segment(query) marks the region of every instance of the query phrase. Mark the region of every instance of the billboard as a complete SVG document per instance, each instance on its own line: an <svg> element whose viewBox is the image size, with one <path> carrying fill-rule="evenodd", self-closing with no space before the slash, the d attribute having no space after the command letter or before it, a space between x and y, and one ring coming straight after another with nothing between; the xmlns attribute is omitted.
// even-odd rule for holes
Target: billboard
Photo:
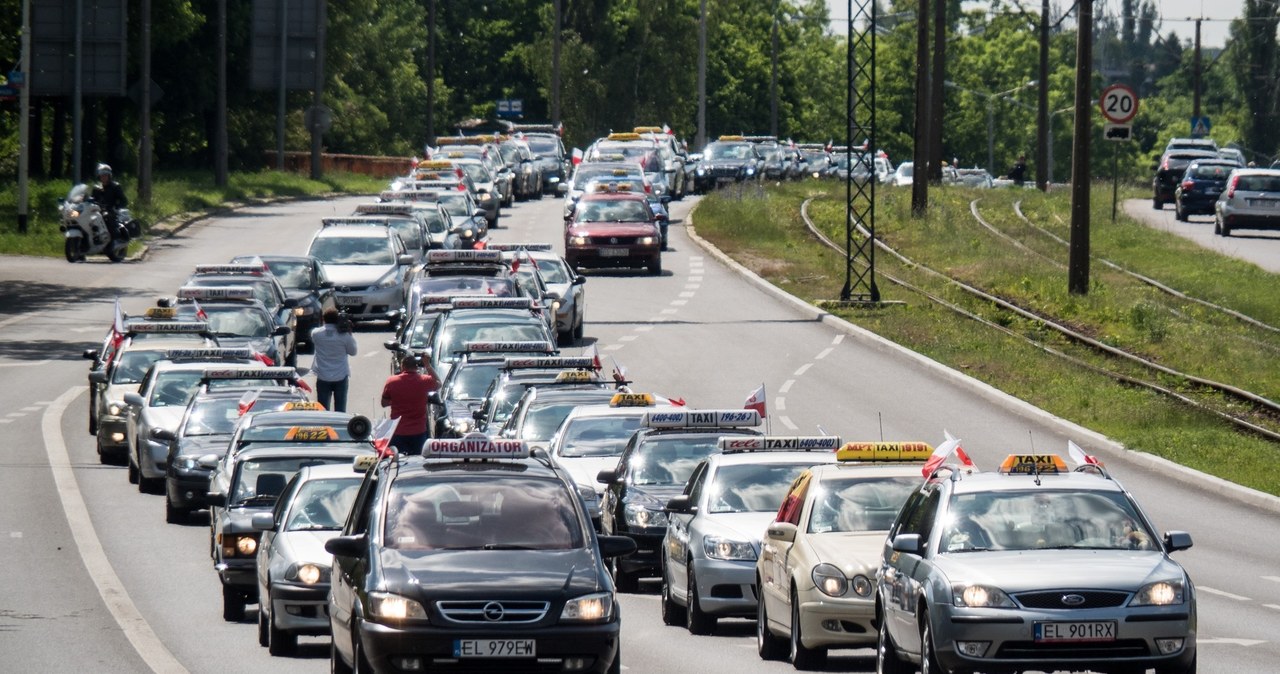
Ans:
<svg viewBox="0 0 1280 674"><path fill-rule="evenodd" d="M75 90L77 24L80 30L80 52L81 90L84 95L123 96L126 90L127 44L127 0L42 0L31 5L32 55L30 82L32 94L39 96L71 96ZM81 15L77 18L77 4Z"/></svg>

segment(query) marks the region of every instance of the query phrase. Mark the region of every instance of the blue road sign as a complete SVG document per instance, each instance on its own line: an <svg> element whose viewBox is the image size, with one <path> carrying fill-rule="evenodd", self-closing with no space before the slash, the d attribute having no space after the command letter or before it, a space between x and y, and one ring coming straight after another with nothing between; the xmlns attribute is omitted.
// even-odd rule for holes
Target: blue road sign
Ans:
<svg viewBox="0 0 1280 674"><path fill-rule="evenodd" d="M1192 117L1190 121L1191 123L1191 135L1198 138L1209 135L1211 128L1211 121L1209 117Z"/></svg>

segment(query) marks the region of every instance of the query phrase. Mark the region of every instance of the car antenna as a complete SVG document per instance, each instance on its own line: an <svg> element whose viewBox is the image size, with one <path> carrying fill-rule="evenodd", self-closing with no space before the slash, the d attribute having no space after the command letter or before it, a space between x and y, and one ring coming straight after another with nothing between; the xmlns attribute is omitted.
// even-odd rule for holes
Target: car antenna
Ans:
<svg viewBox="0 0 1280 674"><path fill-rule="evenodd" d="M878 424L879 422L880 439L882 442L884 441L883 424L882 412L877 412Z"/></svg>
<svg viewBox="0 0 1280 674"><path fill-rule="evenodd" d="M1028 429L1029 442L1031 451L1034 455L1035 452L1034 447L1034 439L1032 431Z"/></svg>

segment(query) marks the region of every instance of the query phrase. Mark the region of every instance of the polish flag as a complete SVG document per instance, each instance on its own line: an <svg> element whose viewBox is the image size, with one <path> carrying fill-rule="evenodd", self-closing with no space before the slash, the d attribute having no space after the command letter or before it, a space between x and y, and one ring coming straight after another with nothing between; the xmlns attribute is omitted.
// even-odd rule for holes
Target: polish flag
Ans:
<svg viewBox="0 0 1280 674"><path fill-rule="evenodd" d="M207 320L209 315L205 312L199 304L197 300L192 299L192 304L195 314L196 318L200 320Z"/></svg>
<svg viewBox="0 0 1280 674"><path fill-rule="evenodd" d="M1101 462L1094 456L1088 454L1074 442L1069 440L1068 443L1068 449L1069 455L1075 463L1079 466L1087 465L1102 466Z"/></svg>
<svg viewBox="0 0 1280 674"><path fill-rule="evenodd" d="M576 166L582 163L583 159L583 154L582 149L574 148L571 155L573 165Z"/></svg>
<svg viewBox="0 0 1280 674"><path fill-rule="evenodd" d="M922 475L927 479L937 469L941 466L954 454L960 461L963 466L970 468L975 468L974 464L961 447L961 441L944 431L947 440L938 446L922 468Z"/></svg>
<svg viewBox="0 0 1280 674"><path fill-rule="evenodd" d="M602 369L602 364L596 345L592 344L585 349L582 355L593 359L593 365L594 369L598 370Z"/></svg>
<svg viewBox="0 0 1280 674"><path fill-rule="evenodd" d="M762 419L767 416L766 411L766 392L763 382L759 387L750 394L746 400L744 405L744 409L753 409L757 411Z"/></svg>
<svg viewBox="0 0 1280 674"><path fill-rule="evenodd" d="M308 392L308 393L313 392L313 388L303 379L300 376L296 381L296 385L302 390Z"/></svg>
<svg viewBox="0 0 1280 674"><path fill-rule="evenodd" d="M114 301L114 311L112 327L112 340L113 348L117 348L124 339L127 333L124 316L118 297Z"/></svg>
<svg viewBox="0 0 1280 674"><path fill-rule="evenodd" d="M275 364L274 360L267 355L261 352L251 343L249 346L251 357L259 361L267 366L274 366Z"/></svg>
<svg viewBox="0 0 1280 674"><path fill-rule="evenodd" d="M259 390L253 390L244 394L238 402L238 413L242 416L251 410L256 403L260 392Z"/></svg>
<svg viewBox="0 0 1280 674"><path fill-rule="evenodd" d="M686 401L682 398L669 398L670 404L674 406L679 406L683 407L686 406Z"/></svg>
<svg viewBox="0 0 1280 674"><path fill-rule="evenodd" d="M611 360L614 365L612 376L615 381L620 384L627 381L627 368L619 363L611 355Z"/></svg>
<svg viewBox="0 0 1280 674"><path fill-rule="evenodd" d="M663 133L667 135L674 135L674 131L665 123L662 128Z"/></svg>
<svg viewBox="0 0 1280 674"><path fill-rule="evenodd" d="M372 430L371 435L371 440L376 450L379 457L388 457L393 455L394 451L390 446L390 442L399 423L399 417L380 420Z"/></svg>

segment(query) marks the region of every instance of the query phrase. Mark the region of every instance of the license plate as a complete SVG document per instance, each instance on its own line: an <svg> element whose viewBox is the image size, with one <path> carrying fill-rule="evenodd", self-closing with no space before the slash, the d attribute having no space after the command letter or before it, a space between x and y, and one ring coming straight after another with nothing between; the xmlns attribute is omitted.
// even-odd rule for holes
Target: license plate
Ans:
<svg viewBox="0 0 1280 674"><path fill-rule="evenodd" d="M627 257L629 254L629 249L625 248L602 248L599 253L601 257Z"/></svg>
<svg viewBox="0 0 1280 674"><path fill-rule="evenodd" d="M357 306L363 304L363 298L356 296L336 296L336 304L340 306Z"/></svg>
<svg viewBox="0 0 1280 674"><path fill-rule="evenodd" d="M1112 621L1089 621L1087 622L1038 622L1034 624L1034 640L1039 643L1060 642L1083 642L1114 641L1116 637L1116 623Z"/></svg>
<svg viewBox="0 0 1280 674"><path fill-rule="evenodd" d="M1256 199L1254 200L1249 200L1249 205L1253 207L1269 209L1274 209L1280 206L1280 201L1265 199Z"/></svg>
<svg viewBox="0 0 1280 674"><path fill-rule="evenodd" d="M467 640L454 640L453 657L462 658L517 658L536 657L536 641L532 639L471 639Z"/></svg>

